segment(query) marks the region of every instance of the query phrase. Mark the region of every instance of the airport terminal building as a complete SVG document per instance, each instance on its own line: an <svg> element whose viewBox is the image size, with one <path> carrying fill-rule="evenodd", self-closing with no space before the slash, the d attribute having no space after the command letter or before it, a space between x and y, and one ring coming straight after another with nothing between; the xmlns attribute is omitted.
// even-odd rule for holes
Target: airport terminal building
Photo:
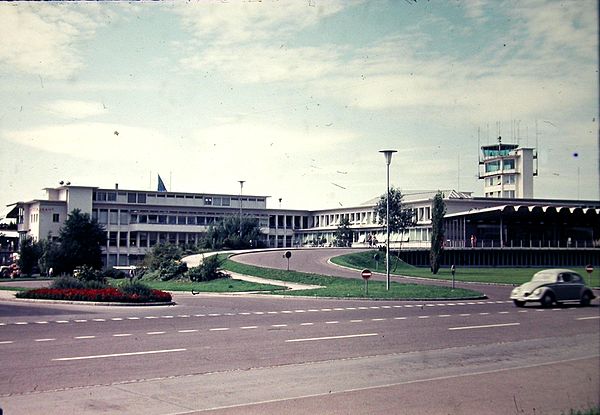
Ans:
<svg viewBox="0 0 600 415"><path fill-rule="evenodd" d="M77 208L95 219L106 229L107 237L103 260L106 267L134 265L139 264L148 250L157 244L196 245L210 227L226 217L239 215L258 219L265 246L275 248L318 246L331 246L341 219L348 219L353 233L353 247L379 246L385 242L385 229L379 222L374 210L378 197L359 206L318 210L268 209L266 195L239 195L120 189L117 184L112 189L67 184L45 189L45 197L12 204L6 216L16 221L20 238L31 237L36 240L57 238L61 227L70 212ZM447 212L445 216L445 254L452 263L471 265L552 265L557 260L561 265L600 262L600 201L540 199L531 198L535 171L532 166L535 155L532 150L499 143L498 145L482 147L481 178L485 180L485 197L474 197L471 193L452 190L442 190ZM404 191L404 207L413 211L415 224L403 234L391 235L390 247L401 251L412 264L426 265L431 236L432 201L437 191Z"/></svg>

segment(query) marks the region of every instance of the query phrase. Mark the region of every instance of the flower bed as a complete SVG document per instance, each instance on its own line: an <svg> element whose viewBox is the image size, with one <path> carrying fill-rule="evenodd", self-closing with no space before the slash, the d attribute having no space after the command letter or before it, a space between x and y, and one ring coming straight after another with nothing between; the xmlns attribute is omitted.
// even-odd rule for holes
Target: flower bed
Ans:
<svg viewBox="0 0 600 415"><path fill-rule="evenodd" d="M158 290L150 290L149 295L141 295L136 293L128 294L116 288L111 287L100 289L76 289L70 288L66 289L44 288L30 290L17 293L17 298L44 299L79 301L114 302L133 303L164 302L170 302L172 299L171 294Z"/></svg>

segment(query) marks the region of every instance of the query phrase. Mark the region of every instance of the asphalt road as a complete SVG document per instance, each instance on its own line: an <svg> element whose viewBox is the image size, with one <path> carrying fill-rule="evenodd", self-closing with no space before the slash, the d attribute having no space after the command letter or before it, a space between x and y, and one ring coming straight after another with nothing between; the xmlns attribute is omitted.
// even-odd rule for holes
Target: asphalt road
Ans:
<svg viewBox="0 0 600 415"><path fill-rule="evenodd" d="M257 296L209 296L175 295L176 307L114 307L0 302L0 405L6 414L97 414L189 414L206 412L224 414L305 413L506 414L555 414L600 403L600 314L597 299L592 307L516 308L499 291L483 301L414 302L310 299ZM322 257L324 251L315 250L315 260L302 256L307 271L329 267ZM268 264L278 253L269 253L263 263ZM295 252L292 258L300 258L302 254Z"/></svg>

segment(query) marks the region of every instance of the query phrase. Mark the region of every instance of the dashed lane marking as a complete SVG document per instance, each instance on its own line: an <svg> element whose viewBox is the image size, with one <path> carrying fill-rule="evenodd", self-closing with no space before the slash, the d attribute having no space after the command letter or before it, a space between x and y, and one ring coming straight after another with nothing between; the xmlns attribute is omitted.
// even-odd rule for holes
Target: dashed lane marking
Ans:
<svg viewBox="0 0 600 415"><path fill-rule="evenodd" d="M493 324L487 325L469 326L453 327L447 329L451 331L464 330L474 329L493 328L494 328L516 326L520 325L520 323L516 322L517 323L511 323Z"/></svg>
<svg viewBox="0 0 600 415"><path fill-rule="evenodd" d="M181 349L170 349L149 351L139 352L134 352L114 354L96 355L84 356L72 357L56 358L50 360L54 361L65 361L82 360L93 359L106 358L117 357L132 356L154 354L180 352L188 350L183 348Z"/></svg>
<svg viewBox="0 0 600 415"><path fill-rule="evenodd" d="M378 336L378 333L365 333L363 334L344 335L338 336L328 336L324 337L308 338L290 339L285 341L287 343L298 342L317 341L326 340L347 339L352 338L367 337Z"/></svg>

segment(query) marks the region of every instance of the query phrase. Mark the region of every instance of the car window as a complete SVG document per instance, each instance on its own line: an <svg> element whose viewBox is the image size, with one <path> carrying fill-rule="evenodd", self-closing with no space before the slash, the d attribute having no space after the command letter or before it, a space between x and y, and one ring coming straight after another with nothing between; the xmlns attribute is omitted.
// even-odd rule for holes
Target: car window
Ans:
<svg viewBox="0 0 600 415"><path fill-rule="evenodd" d="M561 273L559 276L559 282L571 282L571 274L569 273Z"/></svg>
<svg viewBox="0 0 600 415"><path fill-rule="evenodd" d="M532 281L539 282L554 282L556 277L555 278L555 274L550 273L546 272L540 272L538 273L537 273L533 276Z"/></svg>
<svg viewBox="0 0 600 415"><path fill-rule="evenodd" d="M582 278L579 274L573 273L570 274L571 280L571 282L576 283L581 283L583 282Z"/></svg>

